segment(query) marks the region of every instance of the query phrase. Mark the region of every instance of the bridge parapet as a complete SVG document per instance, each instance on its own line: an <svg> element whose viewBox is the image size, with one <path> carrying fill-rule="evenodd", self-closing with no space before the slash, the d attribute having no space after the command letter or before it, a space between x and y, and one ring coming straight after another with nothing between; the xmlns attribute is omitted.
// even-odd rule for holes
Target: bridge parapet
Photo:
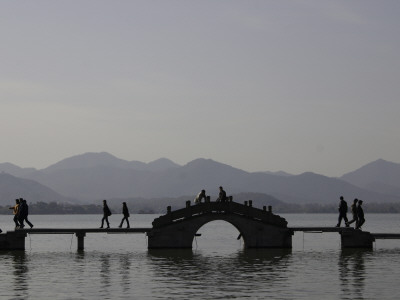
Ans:
<svg viewBox="0 0 400 300"><path fill-rule="evenodd" d="M186 203L186 207L178 210L172 211L170 206L167 209L167 214L157 218L152 222L153 228L156 228L171 224L197 216L205 214L216 214L225 213L236 214L251 219L259 221L265 224L269 224L285 228L287 228L287 221L283 218L272 213L271 207L267 210L265 205L262 210L252 206L252 201L250 200L242 204L233 201L225 202L208 202L197 204L192 206L189 200Z"/></svg>

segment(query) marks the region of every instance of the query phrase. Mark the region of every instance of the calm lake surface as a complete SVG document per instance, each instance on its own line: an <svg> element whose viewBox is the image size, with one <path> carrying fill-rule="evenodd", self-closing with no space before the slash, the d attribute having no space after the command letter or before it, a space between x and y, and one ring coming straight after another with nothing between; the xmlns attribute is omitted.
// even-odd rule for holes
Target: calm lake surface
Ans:
<svg viewBox="0 0 400 300"><path fill-rule="evenodd" d="M199 231L202 235L193 242L193 250L148 250L146 234L87 234L85 241L85 250L78 253L76 237L72 235L27 235L25 251L0 251L0 299L225 299L229 298L250 299L400 299L400 240L377 240L373 250L341 250L339 233L294 233L292 250L244 250L242 240L236 240L239 233L232 225L223 221L215 221L205 225ZM100 226L101 216L87 215L77 215L47 216L33 215L29 218L36 228L96 228ZM366 223L362 229L374 233L383 232L400 233L400 214L366 214ZM291 226L333 226L338 222L335 214L281 214ZM131 227L151 227L151 223L157 215L131 215ZM13 230L12 215L0 215L0 226L4 231ZM112 227L116 227L123 215L112 215L110 219Z"/></svg>

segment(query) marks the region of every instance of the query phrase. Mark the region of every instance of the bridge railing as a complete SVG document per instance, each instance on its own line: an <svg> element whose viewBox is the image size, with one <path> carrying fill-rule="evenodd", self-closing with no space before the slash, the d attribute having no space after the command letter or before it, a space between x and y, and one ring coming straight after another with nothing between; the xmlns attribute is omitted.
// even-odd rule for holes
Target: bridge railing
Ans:
<svg viewBox="0 0 400 300"><path fill-rule="evenodd" d="M272 213L271 207L266 208L265 205L262 210L252 206L252 201L250 200L242 204L233 201L225 202L213 202L207 201L204 203L197 204L192 206L190 201L186 201L186 207L178 210L172 211L170 205L167 209L167 214L156 218L153 222L153 227L158 227L166 225L206 213L230 213L240 215L252 219L258 220L264 223L278 225L276 226L287 227L287 221L283 218Z"/></svg>

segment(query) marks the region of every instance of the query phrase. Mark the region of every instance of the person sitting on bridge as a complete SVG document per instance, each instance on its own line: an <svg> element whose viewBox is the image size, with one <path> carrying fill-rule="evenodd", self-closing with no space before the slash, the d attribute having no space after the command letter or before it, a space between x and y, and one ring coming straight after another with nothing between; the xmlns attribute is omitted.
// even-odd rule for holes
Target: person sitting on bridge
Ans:
<svg viewBox="0 0 400 300"><path fill-rule="evenodd" d="M353 218L351 221L347 222L346 223L347 227L348 226L353 223L355 222L355 227L357 227L358 218L357 215L357 204L358 200L359 199L355 198L352 205L351 206L351 210Z"/></svg>
<svg viewBox="0 0 400 300"><path fill-rule="evenodd" d="M361 231L361 227L365 222L364 214L362 206L363 201L361 200L358 201L357 211L357 215L358 221L356 227L356 229L360 229Z"/></svg>
<svg viewBox="0 0 400 300"><path fill-rule="evenodd" d="M348 211L347 203L344 199L342 195L340 198L340 202L338 210L339 210L339 214L338 223L336 226L336 227L340 227L341 222L342 218L345 222L346 223L348 223L347 214L347 209ZM348 227L350 226L346 224L346 227Z"/></svg>
<svg viewBox="0 0 400 300"><path fill-rule="evenodd" d="M203 198L204 198L204 202L206 202L206 191L204 189L195 197L194 202L196 204L200 204Z"/></svg>
<svg viewBox="0 0 400 300"><path fill-rule="evenodd" d="M219 191L219 196L216 201L219 202L227 202L228 200L227 195L226 197L226 192L224 190L222 186L219 187L220 193Z"/></svg>
<svg viewBox="0 0 400 300"><path fill-rule="evenodd" d="M123 223L126 219L127 227L128 228L130 228L129 220L128 219L130 216L128 208L126 202L123 202L123 206L122 211L124 217L123 218L120 223L119 228L121 228L123 224Z"/></svg>
<svg viewBox="0 0 400 300"><path fill-rule="evenodd" d="M107 204L107 201L105 200L103 200L103 216L101 226L100 228L103 228L104 222L105 220L107 224L107 228L110 228L110 223L109 225L108 217L112 214Z"/></svg>
<svg viewBox="0 0 400 300"><path fill-rule="evenodd" d="M19 204L19 199L17 199L15 200L16 204L12 207L9 207L9 209L13 209L13 212L14 216L13 220L15 223L15 228L19 228L20 227L19 220L19 208L20 202Z"/></svg>

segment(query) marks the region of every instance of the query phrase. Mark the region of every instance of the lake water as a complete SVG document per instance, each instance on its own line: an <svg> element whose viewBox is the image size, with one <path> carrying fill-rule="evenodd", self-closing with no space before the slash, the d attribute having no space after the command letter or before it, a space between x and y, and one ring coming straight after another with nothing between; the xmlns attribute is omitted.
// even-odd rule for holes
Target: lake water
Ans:
<svg viewBox="0 0 400 300"><path fill-rule="evenodd" d="M237 240L238 232L231 224L221 221L205 224L199 231L202 235L194 241L192 250L148 250L146 234L87 234L85 241L85 250L78 253L76 237L72 235L27 235L25 251L0 251L0 299L225 299L229 298L248 299L399 299L400 293L400 240L377 240L373 250L341 250L339 233L294 233L292 250L244 250L242 240ZM99 227L101 216L88 215L48 216L33 215L29 217L36 228ZM400 215L390 214L367 214L364 230L372 232L400 232ZM328 226L337 224L337 216L332 214L282 214L291 226ZM150 227L155 215L131 215L131 227ZM4 231L13 229L12 216L0 215L0 226ZM116 227L123 216L114 214L110 219L112 227Z"/></svg>

